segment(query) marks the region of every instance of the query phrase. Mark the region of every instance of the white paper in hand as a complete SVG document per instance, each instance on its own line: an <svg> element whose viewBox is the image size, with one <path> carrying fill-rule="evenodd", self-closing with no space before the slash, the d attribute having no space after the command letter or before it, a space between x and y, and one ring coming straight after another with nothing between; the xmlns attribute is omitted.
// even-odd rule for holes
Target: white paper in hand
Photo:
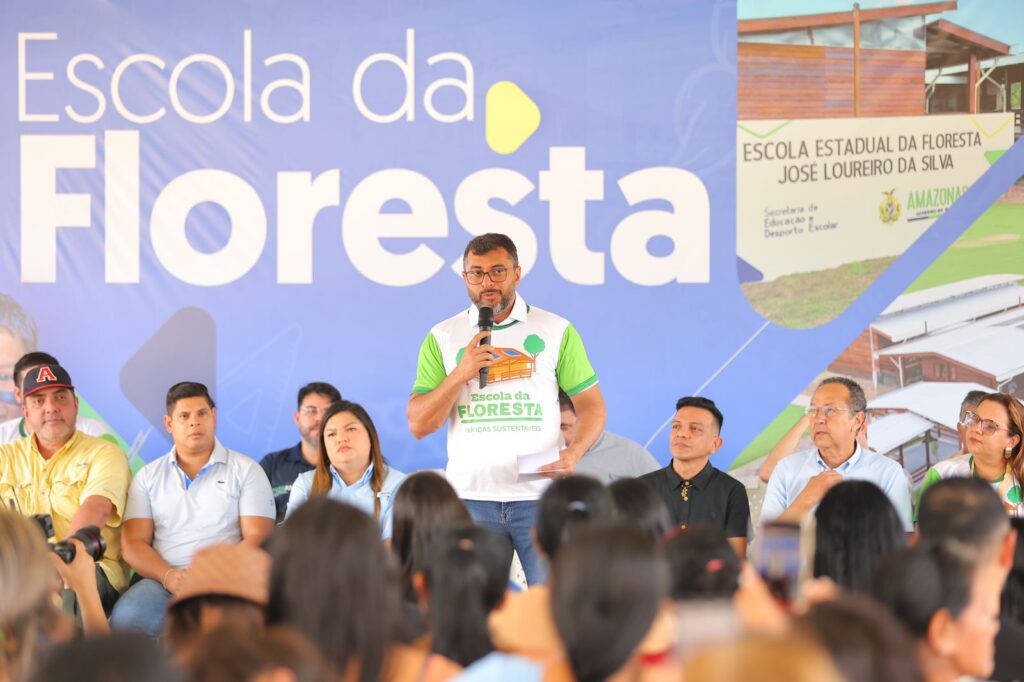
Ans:
<svg viewBox="0 0 1024 682"><path fill-rule="evenodd" d="M540 476L539 471L539 467L556 462L560 459L558 448L552 448L540 452L518 456L517 460L518 476L519 480L528 479L534 479Z"/></svg>

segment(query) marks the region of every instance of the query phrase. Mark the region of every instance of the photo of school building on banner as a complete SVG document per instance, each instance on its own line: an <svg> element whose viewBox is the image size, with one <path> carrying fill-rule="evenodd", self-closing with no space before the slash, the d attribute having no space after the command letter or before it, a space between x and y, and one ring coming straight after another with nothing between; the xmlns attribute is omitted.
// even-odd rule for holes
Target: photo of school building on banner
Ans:
<svg viewBox="0 0 1024 682"><path fill-rule="evenodd" d="M958 8L956 1L844 11L818 14L742 19L738 22L737 225L738 276L747 299L767 319L784 326L802 328L817 326L834 319L989 168L1020 134L1020 55L1014 54L1010 45L943 17Z"/></svg>

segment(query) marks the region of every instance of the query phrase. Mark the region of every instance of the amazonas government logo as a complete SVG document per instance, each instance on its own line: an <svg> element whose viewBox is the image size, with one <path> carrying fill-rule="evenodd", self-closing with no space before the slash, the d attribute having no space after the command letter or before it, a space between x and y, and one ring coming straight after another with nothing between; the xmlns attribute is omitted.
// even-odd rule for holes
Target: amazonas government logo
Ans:
<svg viewBox="0 0 1024 682"><path fill-rule="evenodd" d="M885 197L879 207L879 218L883 224L895 223L900 217L902 208L900 202L895 196L895 188L882 194Z"/></svg>

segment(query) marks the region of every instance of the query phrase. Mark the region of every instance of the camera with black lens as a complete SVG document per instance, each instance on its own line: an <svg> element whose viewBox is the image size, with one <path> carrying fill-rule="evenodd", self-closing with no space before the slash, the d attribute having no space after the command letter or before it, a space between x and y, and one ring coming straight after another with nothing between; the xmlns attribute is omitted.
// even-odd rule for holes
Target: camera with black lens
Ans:
<svg viewBox="0 0 1024 682"><path fill-rule="evenodd" d="M106 543L99 528L95 526L84 526L66 540L49 544L50 550L57 554L65 564L69 564L74 560L77 548L70 540L77 539L82 543L87 553L96 561L102 560L106 550ZM52 517L48 514L39 514L30 517L37 522L48 540L54 537L54 531Z"/></svg>

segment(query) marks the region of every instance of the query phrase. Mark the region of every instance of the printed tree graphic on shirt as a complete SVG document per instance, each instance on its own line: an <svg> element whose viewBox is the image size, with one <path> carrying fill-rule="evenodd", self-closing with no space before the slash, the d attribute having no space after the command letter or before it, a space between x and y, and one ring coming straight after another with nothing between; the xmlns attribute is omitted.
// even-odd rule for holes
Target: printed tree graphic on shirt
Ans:
<svg viewBox="0 0 1024 682"><path fill-rule="evenodd" d="M535 358L537 355L545 350L546 346L545 342L538 335L530 334L524 341L524 350Z"/></svg>

